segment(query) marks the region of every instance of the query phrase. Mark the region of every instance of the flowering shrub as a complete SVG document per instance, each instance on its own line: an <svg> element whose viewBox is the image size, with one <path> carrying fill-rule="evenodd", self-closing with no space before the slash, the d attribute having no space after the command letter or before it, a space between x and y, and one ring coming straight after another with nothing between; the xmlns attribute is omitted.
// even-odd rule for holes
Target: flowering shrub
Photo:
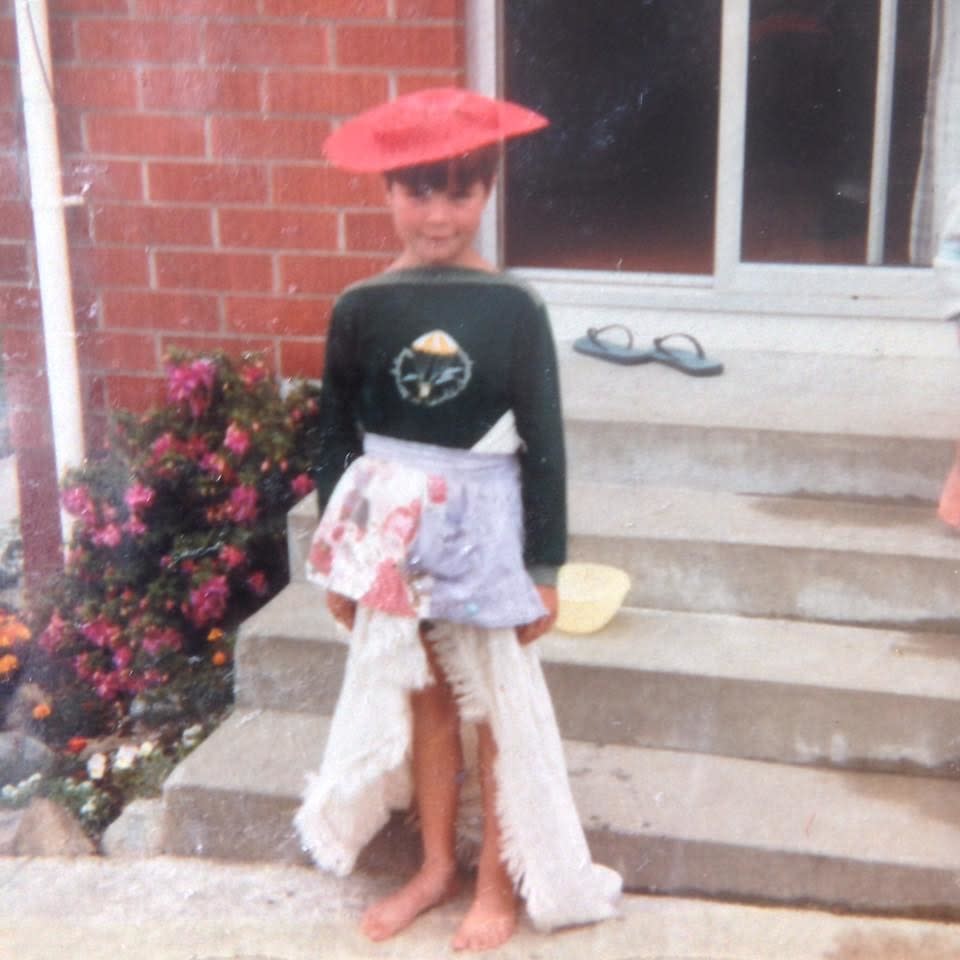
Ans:
<svg viewBox="0 0 960 960"><path fill-rule="evenodd" d="M144 416L120 415L116 436L105 454L66 476L61 501L75 522L63 579L41 620L34 676L52 695L53 714L44 727L52 740L103 729L158 696L182 689L177 708L209 708L211 670L226 675L231 661L231 635L234 627L286 583L285 514L295 501L312 490L304 452L304 434L318 403L308 388L299 388L283 401L260 360L248 358L236 363L221 355L200 358L177 354L167 362L167 404Z"/></svg>
<svg viewBox="0 0 960 960"><path fill-rule="evenodd" d="M22 662L23 650L31 638L31 632L16 613L0 605L0 684L10 684L18 678Z"/></svg>

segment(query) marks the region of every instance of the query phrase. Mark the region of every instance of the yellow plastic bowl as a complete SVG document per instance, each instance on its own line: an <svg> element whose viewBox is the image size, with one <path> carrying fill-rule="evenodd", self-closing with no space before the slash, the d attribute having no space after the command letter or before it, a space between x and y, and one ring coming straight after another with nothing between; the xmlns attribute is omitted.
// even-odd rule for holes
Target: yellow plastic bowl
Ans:
<svg viewBox="0 0 960 960"><path fill-rule="evenodd" d="M592 563L568 563L560 568L557 581L558 601L558 615L555 628L564 632L576 634L586 634L596 632L608 624L622 604L630 588L630 579L627 573L615 567Z"/></svg>

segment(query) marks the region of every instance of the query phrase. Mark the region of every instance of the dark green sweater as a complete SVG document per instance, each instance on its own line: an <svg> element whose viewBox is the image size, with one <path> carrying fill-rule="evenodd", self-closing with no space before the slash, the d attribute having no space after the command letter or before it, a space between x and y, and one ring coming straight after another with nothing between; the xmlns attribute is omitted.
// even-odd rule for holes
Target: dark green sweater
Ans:
<svg viewBox="0 0 960 960"><path fill-rule="evenodd" d="M405 440L464 449L470 448L510 409L525 447L520 452L525 529L525 561L528 567L556 567L564 562L566 549L565 459L556 354L544 305L529 288L509 276L459 268L423 268L386 273L347 289L336 303L328 337L320 414L312 434L313 473L322 506L350 461L361 453L363 431Z"/></svg>

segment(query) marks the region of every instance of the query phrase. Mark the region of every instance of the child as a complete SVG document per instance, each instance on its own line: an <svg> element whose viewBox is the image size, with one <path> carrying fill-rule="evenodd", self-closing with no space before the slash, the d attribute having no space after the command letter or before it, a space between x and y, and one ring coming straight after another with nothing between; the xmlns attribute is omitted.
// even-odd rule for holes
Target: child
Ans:
<svg viewBox="0 0 960 960"><path fill-rule="evenodd" d="M515 929L518 891L540 930L611 917L621 888L618 874L591 861L567 781L561 742L533 642L551 627L556 615L555 569L565 560L565 466L555 353L544 307L526 287L498 272L473 247L504 139L545 127L544 118L517 105L450 88L415 93L366 112L340 128L326 143L328 160L348 170L382 172L402 253L382 275L349 288L336 304L329 334L314 473L325 510L309 553L308 576L326 588L329 610L352 633L345 675L319 775L312 778L295 821L304 843L320 866L343 875L391 813L416 801L422 838L423 866L404 887L366 912L361 929L374 941L392 936L457 890L456 819L463 762L459 722L476 724L484 826L474 901L452 941L456 949L485 950L507 941Z"/></svg>

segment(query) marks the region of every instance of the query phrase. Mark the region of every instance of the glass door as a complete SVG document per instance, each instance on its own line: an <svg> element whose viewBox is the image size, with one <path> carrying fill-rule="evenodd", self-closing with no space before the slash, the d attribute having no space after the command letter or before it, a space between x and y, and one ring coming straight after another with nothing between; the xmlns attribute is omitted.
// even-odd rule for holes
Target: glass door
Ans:
<svg viewBox="0 0 960 960"><path fill-rule="evenodd" d="M940 0L605 0L587 5L554 0L501 0L497 24L497 85L506 95L545 112L553 122L547 132L509 147L500 225L500 244L505 264L564 279L563 271L590 271L634 273L637 284L684 285L721 292L830 296L928 296L934 288L929 253L919 253L916 236L922 177L930 149L929 91L933 89Z"/></svg>

